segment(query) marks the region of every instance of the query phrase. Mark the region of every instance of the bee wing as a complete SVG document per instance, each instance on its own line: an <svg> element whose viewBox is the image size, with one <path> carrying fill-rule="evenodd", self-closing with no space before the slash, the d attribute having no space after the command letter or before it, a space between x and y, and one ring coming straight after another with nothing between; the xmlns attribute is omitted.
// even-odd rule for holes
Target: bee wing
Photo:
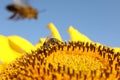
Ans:
<svg viewBox="0 0 120 80"><path fill-rule="evenodd" d="M22 5L23 6L28 5L28 0L13 0L14 2L13 3L17 5Z"/></svg>

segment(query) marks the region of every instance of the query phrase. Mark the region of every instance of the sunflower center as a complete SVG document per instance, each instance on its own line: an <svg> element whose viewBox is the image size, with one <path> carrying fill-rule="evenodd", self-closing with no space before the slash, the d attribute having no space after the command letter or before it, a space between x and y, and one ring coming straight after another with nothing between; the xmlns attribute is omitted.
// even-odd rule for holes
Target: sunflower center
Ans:
<svg viewBox="0 0 120 80"><path fill-rule="evenodd" d="M68 67L75 70L77 73L80 71L83 73L81 74L88 74L92 71L97 71L99 73L102 68L105 68L105 66L99 59L88 55L82 54L83 55L75 54L69 54L58 52L59 53L54 53L49 56L46 60L47 62L53 64L56 69L59 62L61 65L65 65L65 67Z"/></svg>

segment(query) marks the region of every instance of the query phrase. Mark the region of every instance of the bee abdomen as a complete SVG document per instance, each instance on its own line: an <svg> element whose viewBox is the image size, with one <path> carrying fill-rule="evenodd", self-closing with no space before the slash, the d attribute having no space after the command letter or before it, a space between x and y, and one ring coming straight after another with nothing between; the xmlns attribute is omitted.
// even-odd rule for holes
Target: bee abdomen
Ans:
<svg viewBox="0 0 120 80"><path fill-rule="evenodd" d="M18 10L18 8L19 8L21 7L13 4L11 4L7 6L6 9L10 11L14 12Z"/></svg>

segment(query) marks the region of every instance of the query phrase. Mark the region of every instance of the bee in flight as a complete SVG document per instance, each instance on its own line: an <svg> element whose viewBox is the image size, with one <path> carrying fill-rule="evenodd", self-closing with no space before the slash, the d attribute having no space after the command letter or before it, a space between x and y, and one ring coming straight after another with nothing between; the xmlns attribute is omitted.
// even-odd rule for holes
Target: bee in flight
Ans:
<svg viewBox="0 0 120 80"><path fill-rule="evenodd" d="M13 13L14 14L10 16L9 19L26 19L24 18L33 19L37 19L38 17L38 11L31 6L27 3L29 1L25 0L14 0L14 3L7 5L6 8L7 10Z"/></svg>

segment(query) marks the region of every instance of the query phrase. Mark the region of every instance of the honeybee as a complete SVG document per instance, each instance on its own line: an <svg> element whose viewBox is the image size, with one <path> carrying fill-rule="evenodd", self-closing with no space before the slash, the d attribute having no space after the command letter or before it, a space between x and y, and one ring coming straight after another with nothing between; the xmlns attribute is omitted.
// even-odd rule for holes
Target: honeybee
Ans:
<svg viewBox="0 0 120 80"><path fill-rule="evenodd" d="M55 38L52 38L52 34L48 35L48 36L43 44L44 47L49 47L50 45L54 45L60 43L61 41Z"/></svg>
<svg viewBox="0 0 120 80"><path fill-rule="evenodd" d="M7 10L13 13L14 14L10 16L9 19L16 19L14 18L19 19L23 19L27 18L30 19L34 19L32 18L37 19L38 17L38 11L31 6L27 3L27 0L14 0L14 3L12 4L7 5L6 8Z"/></svg>

